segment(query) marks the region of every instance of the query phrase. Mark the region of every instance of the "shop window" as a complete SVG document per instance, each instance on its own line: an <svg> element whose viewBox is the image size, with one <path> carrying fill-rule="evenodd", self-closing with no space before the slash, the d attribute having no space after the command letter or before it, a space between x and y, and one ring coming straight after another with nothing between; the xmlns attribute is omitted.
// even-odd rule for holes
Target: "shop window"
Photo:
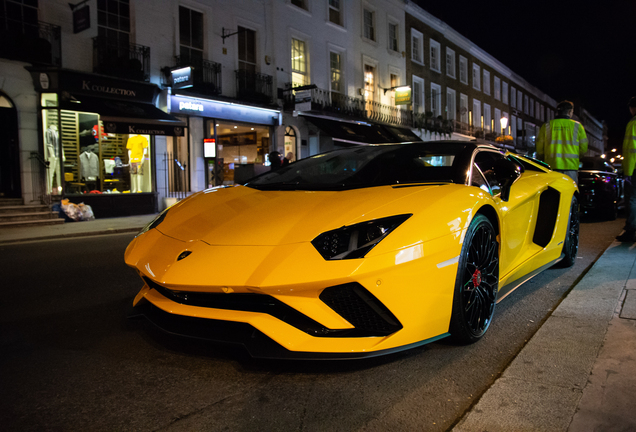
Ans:
<svg viewBox="0 0 636 432"><path fill-rule="evenodd" d="M284 155L286 159L290 162L297 160L297 136L296 131L292 126L287 126L285 131L284 144L285 150Z"/></svg>
<svg viewBox="0 0 636 432"><path fill-rule="evenodd" d="M98 114L61 110L59 119L57 110L52 109L43 109L43 140L45 147L45 158L50 163L46 183L48 192L55 195L63 192L68 195L78 194L129 193L152 192L152 184L151 139L150 135L109 134L104 132L104 128ZM42 102L45 108L52 99L43 94Z"/></svg>
<svg viewBox="0 0 636 432"><path fill-rule="evenodd" d="M266 161L266 156L269 152L270 140L270 128L266 126L260 126L245 124L218 121L214 123L216 134L216 159L213 163L215 167L214 180L215 185L223 185L242 184L254 176L268 169L265 165Z"/></svg>
<svg viewBox="0 0 636 432"><path fill-rule="evenodd" d="M184 136L166 137L166 152L163 158L165 164L166 186L166 196L176 198L185 198L191 190L190 177L190 155L188 141L188 133L186 129ZM187 121L187 118L183 118L182 121Z"/></svg>

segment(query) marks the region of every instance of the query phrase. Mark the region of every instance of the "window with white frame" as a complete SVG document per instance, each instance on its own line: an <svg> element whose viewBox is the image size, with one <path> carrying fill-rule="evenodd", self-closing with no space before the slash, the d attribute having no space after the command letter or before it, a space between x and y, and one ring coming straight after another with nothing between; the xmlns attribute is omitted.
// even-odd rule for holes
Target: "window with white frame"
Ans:
<svg viewBox="0 0 636 432"><path fill-rule="evenodd" d="M400 84L399 76L396 70L396 73L390 73L390 88L394 89L397 88ZM395 103L395 91L391 91L390 94L390 106L396 106Z"/></svg>
<svg viewBox="0 0 636 432"><path fill-rule="evenodd" d="M485 94L490 95L491 93L490 76L490 72L484 69L483 72L483 90Z"/></svg>
<svg viewBox="0 0 636 432"><path fill-rule="evenodd" d="M430 110L433 114L434 118L435 117L441 116L442 112L442 100L441 86L435 83L431 83L431 100L430 105L431 109Z"/></svg>
<svg viewBox="0 0 636 432"><path fill-rule="evenodd" d="M481 90L481 80L480 67L477 63L473 63L472 74L472 78L473 82L472 84L474 89L479 90Z"/></svg>
<svg viewBox="0 0 636 432"><path fill-rule="evenodd" d="M481 113L481 103L478 99L473 99L472 123L472 127L473 126L477 128L481 128L483 119Z"/></svg>
<svg viewBox="0 0 636 432"><path fill-rule="evenodd" d="M460 55L459 58L460 80L460 82L465 83L463 84L468 84L468 63L466 58Z"/></svg>
<svg viewBox="0 0 636 432"><path fill-rule="evenodd" d="M306 42L292 37L291 46L291 53L292 83L293 87L302 86L309 84L307 59Z"/></svg>
<svg viewBox="0 0 636 432"><path fill-rule="evenodd" d="M529 115L529 99L528 95L524 95L523 102L523 112L528 115Z"/></svg>
<svg viewBox="0 0 636 432"><path fill-rule="evenodd" d="M375 100L376 86L376 68L374 65L364 64L364 84L365 92L364 96L366 101L371 101L371 102Z"/></svg>
<svg viewBox="0 0 636 432"><path fill-rule="evenodd" d="M491 112L491 106L488 104L484 103L483 108L484 114L484 130L491 131L493 130L493 124Z"/></svg>
<svg viewBox="0 0 636 432"><path fill-rule="evenodd" d="M363 32L364 38L372 41L376 41L375 26L375 12L371 10L365 8L363 11L363 25L364 33Z"/></svg>
<svg viewBox="0 0 636 432"><path fill-rule="evenodd" d="M431 69L437 72L441 72L441 60L440 58L441 54L441 50L440 43L430 38L430 65Z"/></svg>
<svg viewBox="0 0 636 432"><path fill-rule="evenodd" d="M308 4L307 0L291 0L291 4L303 9L308 10Z"/></svg>
<svg viewBox="0 0 636 432"><path fill-rule="evenodd" d="M505 135L510 135L511 127L511 121L508 113L507 112L503 112L502 115L502 117L507 119L506 126L501 133Z"/></svg>
<svg viewBox="0 0 636 432"><path fill-rule="evenodd" d="M344 89L343 63L342 58L342 54L338 52L330 52L330 66L331 88L331 92L343 93Z"/></svg>
<svg viewBox="0 0 636 432"><path fill-rule="evenodd" d="M541 106L539 102L537 100L535 103L535 118L540 119L541 119Z"/></svg>
<svg viewBox="0 0 636 432"><path fill-rule="evenodd" d="M399 37L398 24L393 22L388 22L388 49L395 52L399 52Z"/></svg>
<svg viewBox="0 0 636 432"><path fill-rule="evenodd" d="M419 64L423 64L423 34L418 31L414 29L411 29L411 57L412 61Z"/></svg>
<svg viewBox="0 0 636 432"><path fill-rule="evenodd" d="M412 99L413 113L424 113L424 102L425 98L424 89L424 80L414 75L413 74L412 81Z"/></svg>
<svg viewBox="0 0 636 432"><path fill-rule="evenodd" d="M512 108L516 108L516 90L514 86L511 86L510 95L510 105Z"/></svg>
<svg viewBox="0 0 636 432"><path fill-rule="evenodd" d="M328 4L329 10L329 22L342 26L343 24L342 20L341 1L339 0L329 0Z"/></svg>
<svg viewBox="0 0 636 432"><path fill-rule="evenodd" d="M530 98L529 101L529 115L532 117L534 117L535 113L535 104L533 98Z"/></svg>
<svg viewBox="0 0 636 432"><path fill-rule="evenodd" d="M494 79L494 98L497 100L501 100L501 81L499 77L495 76Z"/></svg>
<svg viewBox="0 0 636 432"><path fill-rule="evenodd" d="M509 91L509 87L508 83L504 81L503 83L502 81L502 101L504 104L508 104L509 102L509 96L508 98Z"/></svg>
<svg viewBox="0 0 636 432"><path fill-rule="evenodd" d="M520 89L517 92L517 109L520 111L524 110L523 109L523 94Z"/></svg>
<svg viewBox="0 0 636 432"><path fill-rule="evenodd" d="M446 47L446 75L452 78L456 78L456 68L455 51L450 48Z"/></svg>
<svg viewBox="0 0 636 432"><path fill-rule="evenodd" d="M464 124L468 124L469 122L469 113L468 100L468 96L460 93L460 108L459 112L460 116L460 121Z"/></svg>
<svg viewBox="0 0 636 432"><path fill-rule="evenodd" d="M494 110L493 125L493 132L495 132L498 134L502 133L501 132L501 120L502 114L501 116L501 111L499 108L495 108Z"/></svg>
<svg viewBox="0 0 636 432"><path fill-rule="evenodd" d="M517 136L517 117L513 115L510 117L509 128L508 126L509 130L511 136L516 140Z"/></svg>
<svg viewBox="0 0 636 432"><path fill-rule="evenodd" d="M445 118L449 120L456 120L456 94L455 89L447 88L446 95L446 105L445 109L446 113Z"/></svg>

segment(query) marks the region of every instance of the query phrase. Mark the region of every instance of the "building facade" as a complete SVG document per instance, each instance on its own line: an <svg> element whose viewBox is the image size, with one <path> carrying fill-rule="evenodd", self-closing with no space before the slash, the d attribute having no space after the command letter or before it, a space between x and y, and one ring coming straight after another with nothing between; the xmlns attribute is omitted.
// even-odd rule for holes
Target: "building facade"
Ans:
<svg viewBox="0 0 636 432"><path fill-rule="evenodd" d="M169 0L158 5L150 0L83 1L74 5L60 0L38 1L0 0L2 10L0 58L0 121L6 132L0 139L0 197L20 197L27 203L65 198L92 205L97 217L152 213L192 193L213 186L238 184L269 168L269 153L275 150L292 161L340 147L380 142L403 142L424 139L476 139L531 155L540 124L553 118L556 101L533 86L463 36L409 0ZM600 123L586 111L586 122L596 132Z"/></svg>

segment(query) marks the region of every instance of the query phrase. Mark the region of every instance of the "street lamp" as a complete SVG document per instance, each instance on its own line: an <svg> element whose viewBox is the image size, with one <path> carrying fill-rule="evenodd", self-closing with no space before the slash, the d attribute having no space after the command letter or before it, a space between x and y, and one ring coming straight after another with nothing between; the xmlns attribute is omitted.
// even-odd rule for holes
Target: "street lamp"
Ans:
<svg viewBox="0 0 636 432"><path fill-rule="evenodd" d="M500 118L501 130L502 130L501 134L504 135L506 127L508 122L508 118L504 117L502 117Z"/></svg>

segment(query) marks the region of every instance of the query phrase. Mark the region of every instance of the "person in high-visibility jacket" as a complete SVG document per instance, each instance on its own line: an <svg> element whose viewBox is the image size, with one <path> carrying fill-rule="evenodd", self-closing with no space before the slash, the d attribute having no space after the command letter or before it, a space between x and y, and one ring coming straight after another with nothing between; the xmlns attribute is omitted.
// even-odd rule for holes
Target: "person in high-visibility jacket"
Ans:
<svg viewBox="0 0 636 432"><path fill-rule="evenodd" d="M540 130L536 146L536 150L538 158L549 164L552 169L563 173L569 176L576 182L578 181L579 158L587 152L588 146L588 140L584 128L579 122L572 119L574 105L568 101L562 101L557 106L557 114L553 120L543 124Z"/></svg>
<svg viewBox="0 0 636 432"><path fill-rule="evenodd" d="M632 97L629 102L628 106L632 117L627 126L623 142L622 156L623 156L622 164L625 183L626 222L623 233L616 238L623 242L632 242L636 241L636 147L636 97Z"/></svg>

